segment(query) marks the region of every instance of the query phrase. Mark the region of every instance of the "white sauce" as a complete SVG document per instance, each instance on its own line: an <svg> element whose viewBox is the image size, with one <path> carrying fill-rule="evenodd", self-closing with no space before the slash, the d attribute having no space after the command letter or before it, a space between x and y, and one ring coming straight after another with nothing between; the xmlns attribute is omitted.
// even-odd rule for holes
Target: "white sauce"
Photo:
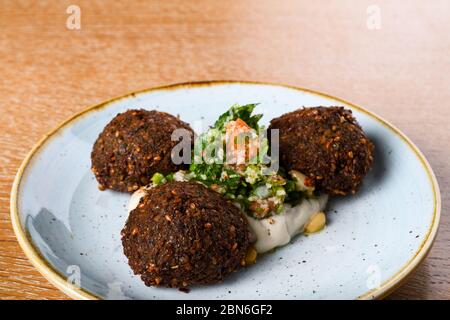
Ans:
<svg viewBox="0 0 450 320"><path fill-rule="evenodd" d="M256 237L255 248L258 253L263 253L275 248L276 247L285 245L290 242L293 237L304 231L305 224L309 221L314 214L324 210L328 199L328 195L321 195L317 198L304 199L299 205L293 207L285 203L285 207L284 211L271 217L259 220L246 215L248 221L251 229Z"/></svg>
<svg viewBox="0 0 450 320"><path fill-rule="evenodd" d="M147 186L139 189L132 194L130 199L128 203L128 214L138 206L141 198L143 198L147 193L148 188L151 188Z"/></svg>
<svg viewBox="0 0 450 320"><path fill-rule="evenodd" d="M153 184L151 183L139 189L132 194L130 199L128 203L128 214L137 207L140 201L140 199L146 195L148 190L152 188ZM177 171L174 175L174 180L177 181L188 181L185 176L185 172L183 171Z"/></svg>
<svg viewBox="0 0 450 320"><path fill-rule="evenodd" d="M299 205L293 207L286 203L284 211L271 217L259 220L245 215L249 223L250 228L257 241L254 244L255 248L258 253L263 253L280 246L285 245L290 242L293 237L304 231L305 224L309 221L314 214L324 210L329 196L324 194L316 198L303 199ZM145 196L151 185L139 189L133 193L129 201L128 208L129 213L137 207L141 198Z"/></svg>

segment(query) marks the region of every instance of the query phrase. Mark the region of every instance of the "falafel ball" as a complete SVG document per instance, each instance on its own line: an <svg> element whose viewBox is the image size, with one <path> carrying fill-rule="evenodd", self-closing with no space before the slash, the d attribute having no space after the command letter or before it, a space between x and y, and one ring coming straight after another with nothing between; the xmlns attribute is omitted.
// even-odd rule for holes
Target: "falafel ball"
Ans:
<svg viewBox="0 0 450 320"><path fill-rule="evenodd" d="M171 140L172 132L176 129L185 129L193 136L193 132L188 124L167 113L154 110L150 111L142 110L129 110L116 116L104 129L95 142L91 155L92 170L95 175L101 190L110 189L122 192L132 192L149 183L154 173L159 172L163 174L183 169L185 165L175 165L172 160L171 155L172 148L180 142Z"/></svg>
<svg viewBox="0 0 450 320"><path fill-rule="evenodd" d="M285 169L300 171L308 177L308 183L319 191L323 191L332 195L346 195L350 193L354 194L372 165L373 159L374 145L367 137L351 112L343 107L315 107L311 108L303 108L283 115L271 121L269 129L279 129L279 145L280 163Z"/></svg>
<svg viewBox="0 0 450 320"><path fill-rule="evenodd" d="M122 233L122 242L129 264L136 275L140 275L146 286L159 286L184 288L193 285L213 284L222 281L224 277L245 265L245 256L249 249L251 236L247 221L241 211L234 205L216 192L196 182L170 182L151 188L141 200L139 204L130 214Z"/></svg>

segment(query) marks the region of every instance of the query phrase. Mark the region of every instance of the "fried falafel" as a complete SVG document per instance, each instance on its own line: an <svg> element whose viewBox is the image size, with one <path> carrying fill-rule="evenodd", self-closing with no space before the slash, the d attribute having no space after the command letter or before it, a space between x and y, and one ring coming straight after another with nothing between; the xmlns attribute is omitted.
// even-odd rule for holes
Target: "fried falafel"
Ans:
<svg viewBox="0 0 450 320"><path fill-rule="evenodd" d="M341 107L315 107L299 109L285 114L271 121L269 129L279 129L279 144L280 164L286 169L300 171L308 177L307 183L319 190L334 195L344 195L356 193L364 177L368 173L373 161L374 145L367 137L362 129L353 116L351 111Z"/></svg>
<svg viewBox="0 0 450 320"><path fill-rule="evenodd" d="M104 129L100 134L95 143L91 154L92 170L95 175L101 190L110 189L122 192L132 192L149 183L152 176L155 172L167 173L183 169L186 165L174 165L171 156L172 148L180 142L171 140L172 132L176 129L186 129L190 134L193 142L193 132L188 124L167 113L154 110L150 111L142 110L129 110L116 116Z"/></svg>
<svg viewBox="0 0 450 320"><path fill-rule="evenodd" d="M184 287L221 282L227 275L237 270L245 264L245 257L251 245L251 233L246 219L241 211L234 205L219 194L196 182L170 182L148 189L145 196L141 198L139 204L130 214L122 233L122 244L130 266L136 275L140 275L146 286Z"/></svg>

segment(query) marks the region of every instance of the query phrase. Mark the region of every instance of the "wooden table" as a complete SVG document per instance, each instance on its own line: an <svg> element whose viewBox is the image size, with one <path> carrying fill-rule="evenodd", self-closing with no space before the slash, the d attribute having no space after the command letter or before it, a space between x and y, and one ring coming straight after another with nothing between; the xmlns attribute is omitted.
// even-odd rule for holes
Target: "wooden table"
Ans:
<svg viewBox="0 0 450 320"><path fill-rule="evenodd" d="M68 298L52 286L31 266L18 246L10 224L9 211L9 194L14 175L26 153L40 137L64 119L90 105L127 92L177 82L220 79L237 79L286 83L323 91L366 107L391 121L408 135L427 156L439 180L443 202L442 222L436 242L428 258L415 273L391 298L450 299L450 219L448 212L450 205L450 131L449 127L450 113L450 0L418 1L346 0L294 1L129 1L121 3L114 1L14 1L0 0L0 283L0 299L63 299ZM76 3L81 9L81 30L68 30L66 7Z"/></svg>

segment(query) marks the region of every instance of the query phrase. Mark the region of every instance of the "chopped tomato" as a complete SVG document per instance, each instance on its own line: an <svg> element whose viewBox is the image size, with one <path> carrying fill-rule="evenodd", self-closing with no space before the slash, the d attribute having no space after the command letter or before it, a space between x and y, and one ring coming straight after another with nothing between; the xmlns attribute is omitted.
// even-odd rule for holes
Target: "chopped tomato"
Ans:
<svg viewBox="0 0 450 320"><path fill-rule="evenodd" d="M254 129L247 125L248 124L239 118L234 121L228 122L226 126L226 137L227 163L230 164L239 164L237 165L248 163L252 159L256 157L258 153L259 143L259 139L257 134Z"/></svg>

